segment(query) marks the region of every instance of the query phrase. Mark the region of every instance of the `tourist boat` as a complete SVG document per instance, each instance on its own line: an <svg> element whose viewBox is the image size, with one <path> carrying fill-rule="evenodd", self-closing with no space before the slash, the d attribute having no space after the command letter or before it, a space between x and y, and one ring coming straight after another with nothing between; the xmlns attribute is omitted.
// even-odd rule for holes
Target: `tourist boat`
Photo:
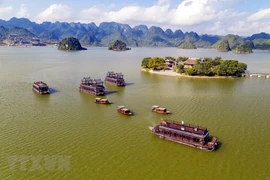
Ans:
<svg viewBox="0 0 270 180"><path fill-rule="evenodd" d="M41 81L36 81L38 82L34 82L32 88L33 90L40 94L50 94L50 92L49 88L47 84Z"/></svg>
<svg viewBox="0 0 270 180"><path fill-rule="evenodd" d="M100 104L112 104L110 103L112 102L107 99L95 98L95 101L93 102Z"/></svg>
<svg viewBox="0 0 270 180"><path fill-rule="evenodd" d="M151 109L152 109L153 112L156 112L162 114L171 114L171 112L169 111L166 110L168 109L160 107L156 105L153 105Z"/></svg>
<svg viewBox="0 0 270 180"><path fill-rule="evenodd" d="M85 77L80 81L82 81L80 85L80 91L85 93L94 95L98 96L102 96L105 95L105 87L103 85L103 81L100 79L92 79L89 77Z"/></svg>
<svg viewBox="0 0 270 180"><path fill-rule="evenodd" d="M118 112L122 114L130 116L134 114L128 109L124 106L118 106Z"/></svg>
<svg viewBox="0 0 270 180"><path fill-rule="evenodd" d="M186 126L182 120L182 124L174 121L163 120L160 124L160 125L155 126L152 130L152 134L153 133L161 138L162 138L175 142L189 146L204 150L211 151L215 150L218 144L218 141L216 137L210 137L209 135L209 131L205 128L197 126L187 124Z"/></svg>
<svg viewBox="0 0 270 180"><path fill-rule="evenodd" d="M112 85L117 86L125 86L125 81L123 77L123 74L121 73L114 73L113 71L109 71L106 76L104 82L105 82Z"/></svg>

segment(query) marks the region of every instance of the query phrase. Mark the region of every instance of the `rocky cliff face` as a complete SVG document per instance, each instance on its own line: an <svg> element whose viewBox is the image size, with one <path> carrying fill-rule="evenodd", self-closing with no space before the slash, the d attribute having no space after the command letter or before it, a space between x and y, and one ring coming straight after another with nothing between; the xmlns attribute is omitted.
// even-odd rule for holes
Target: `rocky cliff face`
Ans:
<svg viewBox="0 0 270 180"><path fill-rule="evenodd" d="M59 44L58 50L65 50L72 51L83 50L87 50L87 49L82 47L78 39L77 39L73 37L68 37L70 38L64 38Z"/></svg>

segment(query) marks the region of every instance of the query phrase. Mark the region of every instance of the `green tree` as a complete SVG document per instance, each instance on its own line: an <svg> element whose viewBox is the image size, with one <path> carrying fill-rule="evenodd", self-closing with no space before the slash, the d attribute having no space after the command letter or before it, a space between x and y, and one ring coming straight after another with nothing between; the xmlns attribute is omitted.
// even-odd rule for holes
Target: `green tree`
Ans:
<svg viewBox="0 0 270 180"><path fill-rule="evenodd" d="M238 62L239 61L233 60L224 60L223 63L226 68L226 75L229 76L236 75L238 68L237 70Z"/></svg>
<svg viewBox="0 0 270 180"><path fill-rule="evenodd" d="M214 60L222 61L221 60L223 59L219 56L215 57Z"/></svg>
<svg viewBox="0 0 270 180"><path fill-rule="evenodd" d="M222 64L221 64L217 66L215 70L215 73L219 76L226 76L226 67Z"/></svg>
<svg viewBox="0 0 270 180"><path fill-rule="evenodd" d="M175 58L170 56L166 56L165 59L165 60L169 59L170 60L176 61L176 59Z"/></svg>
<svg viewBox="0 0 270 180"><path fill-rule="evenodd" d="M212 67L213 66L217 66L221 63L222 59L219 55L218 57L215 57L211 62Z"/></svg>
<svg viewBox="0 0 270 180"><path fill-rule="evenodd" d="M186 68L185 71L186 74L192 76L197 75L197 73L195 69L193 68Z"/></svg>
<svg viewBox="0 0 270 180"><path fill-rule="evenodd" d="M184 66L183 64L178 64L177 67L177 72L182 73L186 72L185 71Z"/></svg>
<svg viewBox="0 0 270 180"><path fill-rule="evenodd" d="M176 61L179 62L183 62L189 59L190 58L183 56L179 56L181 57L178 57Z"/></svg>
<svg viewBox="0 0 270 180"><path fill-rule="evenodd" d="M142 60L141 67L148 68L148 64L151 58L152 57L146 57Z"/></svg>
<svg viewBox="0 0 270 180"><path fill-rule="evenodd" d="M194 71L195 69L196 75L204 75L203 72L202 65L200 63L196 63L193 67ZM193 73L192 70L191 72Z"/></svg>
<svg viewBox="0 0 270 180"><path fill-rule="evenodd" d="M148 63L148 67L151 68L160 68L161 69L165 67L165 60L163 58L157 57L153 57L155 58L151 58Z"/></svg>
<svg viewBox="0 0 270 180"><path fill-rule="evenodd" d="M216 71L217 75L222 76L234 76L239 74L238 69L238 61L236 60L223 60L219 66L218 64Z"/></svg>
<svg viewBox="0 0 270 180"><path fill-rule="evenodd" d="M214 74L214 72L212 70L212 63L211 65L212 59L211 61L207 61L202 64L202 69L203 75L209 76L213 76Z"/></svg>
<svg viewBox="0 0 270 180"><path fill-rule="evenodd" d="M245 72L246 69L247 71L247 64L240 62L239 62L237 66L237 70L239 77L240 75L240 74Z"/></svg>
<svg viewBox="0 0 270 180"><path fill-rule="evenodd" d="M203 62L208 62L212 61L212 58L206 57L202 59L205 61Z"/></svg>

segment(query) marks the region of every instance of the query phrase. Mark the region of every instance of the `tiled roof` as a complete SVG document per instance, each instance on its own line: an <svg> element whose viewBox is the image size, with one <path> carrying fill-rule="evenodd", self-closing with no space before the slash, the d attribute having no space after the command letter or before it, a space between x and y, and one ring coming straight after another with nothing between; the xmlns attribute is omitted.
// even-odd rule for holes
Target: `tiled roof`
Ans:
<svg viewBox="0 0 270 180"><path fill-rule="evenodd" d="M189 59L183 63L185 64L183 65L192 65L196 64L197 60L193 59Z"/></svg>

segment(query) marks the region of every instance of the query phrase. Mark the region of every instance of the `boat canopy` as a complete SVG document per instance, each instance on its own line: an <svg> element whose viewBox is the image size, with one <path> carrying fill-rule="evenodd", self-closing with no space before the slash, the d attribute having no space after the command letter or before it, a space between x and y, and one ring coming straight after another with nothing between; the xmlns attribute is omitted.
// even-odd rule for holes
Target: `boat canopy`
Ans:
<svg viewBox="0 0 270 180"><path fill-rule="evenodd" d="M36 81L38 82L34 82L34 86L35 85L42 88L48 88L47 84L41 81Z"/></svg>
<svg viewBox="0 0 270 180"><path fill-rule="evenodd" d="M93 80L89 77L85 77L81 80L84 81L82 80L86 81L90 81Z"/></svg>
<svg viewBox="0 0 270 180"><path fill-rule="evenodd" d="M102 84L104 82L100 79L95 79L94 78L93 83L99 84Z"/></svg>
<svg viewBox="0 0 270 180"><path fill-rule="evenodd" d="M89 77L83 77L82 81L81 79L82 83L83 84L91 84L92 83L92 79Z"/></svg>
<svg viewBox="0 0 270 180"><path fill-rule="evenodd" d="M153 105L152 108L158 108L160 106L156 105Z"/></svg>
<svg viewBox="0 0 270 180"><path fill-rule="evenodd" d="M121 73L115 73L115 76L118 78L123 78L123 74Z"/></svg>
<svg viewBox="0 0 270 180"><path fill-rule="evenodd" d="M201 135L200 134L196 134L191 132L184 131L186 130L184 128L180 130L178 129L174 129L169 127L159 126L159 129L167 130L168 131L175 132L181 134L183 134L195 137L201 138L205 138L209 133L206 129L206 132L205 133Z"/></svg>
<svg viewBox="0 0 270 180"><path fill-rule="evenodd" d="M108 71L107 75L114 75L115 74L114 71Z"/></svg>
<svg viewBox="0 0 270 180"><path fill-rule="evenodd" d="M166 111L166 108L158 107L159 110Z"/></svg>
<svg viewBox="0 0 270 180"><path fill-rule="evenodd" d="M118 110L119 109L125 108L125 106L118 106Z"/></svg>

